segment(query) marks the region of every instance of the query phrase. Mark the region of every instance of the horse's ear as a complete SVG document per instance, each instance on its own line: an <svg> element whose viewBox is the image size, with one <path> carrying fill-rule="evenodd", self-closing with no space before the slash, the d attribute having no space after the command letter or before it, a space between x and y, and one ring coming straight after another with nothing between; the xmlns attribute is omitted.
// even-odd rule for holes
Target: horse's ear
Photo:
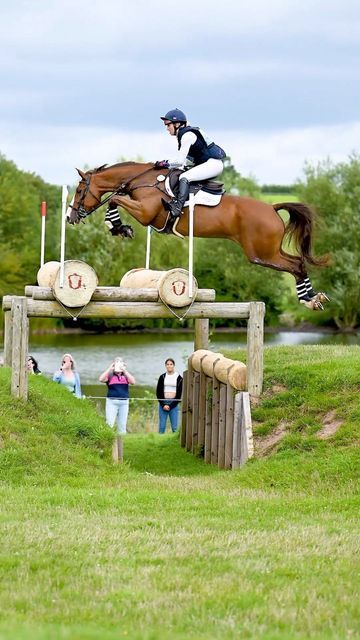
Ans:
<svg viewBox="0 0 360 640"><path fill-rule="evenodd" d="M82 179L86 179L86 177L85 173L81 170L77 168L76 169Z"/></svg>

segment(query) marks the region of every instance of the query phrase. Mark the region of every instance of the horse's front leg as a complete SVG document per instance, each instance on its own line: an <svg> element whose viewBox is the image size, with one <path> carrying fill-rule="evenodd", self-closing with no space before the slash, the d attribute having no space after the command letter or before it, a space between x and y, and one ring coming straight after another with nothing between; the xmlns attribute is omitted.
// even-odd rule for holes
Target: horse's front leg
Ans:
<svg viewBox="0 0 360 640"><path fill-rule="evenodd" d="M110 202L111 206L115 205L119 205L129 212L138 222L144 226L146 226L150 224L154 218L154 212L149 210L145 208L141 202L134 200L124 196L119 196L117 195L112 198Z"/></svg>
<svg viewBox="0 0 360 640"><path fill-rule="evenodd" d="M134 233L132 227L129 225L124 225L122 222L118 212L116 204L109 203L106 213L105 218L105 224L109 227L110 233L114 236L120 236L124 238L134 238Z"/></svg>

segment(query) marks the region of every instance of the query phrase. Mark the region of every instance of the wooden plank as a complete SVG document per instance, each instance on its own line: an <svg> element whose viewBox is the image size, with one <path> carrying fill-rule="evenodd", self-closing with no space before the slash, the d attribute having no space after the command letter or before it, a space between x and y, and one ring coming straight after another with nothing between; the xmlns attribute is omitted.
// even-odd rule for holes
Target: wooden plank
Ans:
<svg viewBox="0 0 360 640"><path fill-rule="evenodd" d="M203 319L195 319L195 324L194 351L201 349L209 349L209 321L208 317Z"/></svg>
<svg viewBox="0 0 360 640"><path fill-rule="evenodd" d="M222 469L225 468L225 445L226 423L226 407L227 387L224 383L220 383L219 410L218 433L218 467Z"/></svg>
<svg viewBox="0 0 360 640"><path fill-rule="evenodd" d="M199 397L200 377L200 373L193 371L193 390L192 413L192 442L191 451L197 454L198 450L198 441L199 419Z"/></svg>
<svg viewBox="0 0 360 640"><path fill-rule="evenodd" d="M207 463L211 463L211 446L212 424L212 379L206 376L205 388L206 398L205 424L204 452L204 461Z"/></svg>
<svg viewBox="0 0 360 640"><path fill-rule="evenodd" d="M199 448L202 453L202 457L204 455L205 433L206 402L206 377L204 373L200 371L199 376L199 389L198 402L199 406L198 413L198 444Z"/></svg>
<svg viewBox="0 0 360 640"><path fill-rule="evenodd" d="M260 396L262 392L263 380L263 352L265 303L261 302L249 302L249 316L247 332L247 368L248 390L250 394L256 397Z"/></svg>
<svg viewBox="0 0 360 640"><path fill-rule="evenodd" d="M11 315L12 313L12 365L11 388L11 393L14 397L21 398L26 400L28 392L28 382L26 365L27 343L27 321L26 308L27 298L14 296L12 300Z"/></svg>
<svg viewBox="0 0 360 640"><path fill-rule="evenodd" d="M241 433L242 411L243 404L242 399L242 394L245 392L237 392L234 398L234 417L233 440L232 463L232 469L236 469L240 467L241 443Z"/></svg>
<svg viewBox="0 0 360 640"><path fill-rule="evenodd" d="M28 395L28 372L27 367L28 347L29 325L29 320L27 316L27 301L26 297L22 297L21 332L21 343L20 364L19 393L19 397L27 401Z"/></svg>
<svg viewBox="0 0 360 640"><path fill-rule="evenodd" d="M252 422L251 417L250 400L249 393L244 392L242 395L242 405L241 428L241 436L240 440L241 444L240 449L240 466L243 466L249 458L253 457L254 452L253 441Z"/></svg>
<svg viewBox="0 0 360 640"><path fill-rule="evenodd" d="M96 317L101 318L170 318L174 317L172 311L159 302L90 302L83 308L74 307L70 311L65 308L55 301L46 301L34 300L28 297L28 317L57 317L62 318L80 314L84 318ZM195 302L186 314L186 318L247 318L249 314L249 303L237 303ZM3 311L11 310L11 296L4 296L3 301Z"/></svg>
<svg viewBox="0 0 360 640"><path fill-rule="evenodd" d="M120 302L143 301L150 301L155 302L159 301L159 293L157 288L140 288L114 287L96 287L92 295L91 301L116 301ZM25 286L25 295L31 297L35 300L55 300L52 288L29 285ZM214 301L216 297L216 293L214 289L199 289L196 294L195 300L199 302L209 302Z"/></svg>
<svg viewBox="0 0 360 640"><path fill-rule="evenodd" d="M183 384L182 405L181 403L182 411L181 431L180 436L180 443L182 447L185 447L186 441L186 421L188 408L187 403L188 379L188 372L186 369L183 373Z"/></svg>
<svg viewBox="0 0 360 640"><path fill-rule="evenodd" d="M230 384L227 385L226 400L226 425L225 432L226 430L225 441L225 468L228 469L232 468L233 437L234 425L234 391Z"/></svg>
<svg viewBox="0 0 360 640"><path fill-rule="evenodd" d="M4 312L4 366L11 367L12 361L12 345L13 333L12 318L12 314L11 310Z"/></svg>
<svg viewBox="0 0 360 640"><path fill-rule="evenodd" d="M220 394L220 382L215 378L213 378L212 383L212 414L211 437L211 464L218 464L218 447L219 425Z"/></svg>
<svg viewBox="0 0 360 640"><path fill-rule="evenodd" d="M191 357L188 360L188 367L187 390L187 409L186 432L186 450L191 452L192 448L192 424L193 402L193 380L194 372L191 365Z"/></svg>

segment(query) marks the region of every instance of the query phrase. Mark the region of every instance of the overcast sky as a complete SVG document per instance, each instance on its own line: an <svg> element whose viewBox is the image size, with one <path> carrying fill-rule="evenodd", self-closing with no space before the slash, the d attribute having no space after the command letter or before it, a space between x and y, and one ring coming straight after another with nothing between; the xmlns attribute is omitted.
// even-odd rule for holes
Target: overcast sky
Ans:
<svg viewBox="0 0 360 640"><path fill-rule="evenodd" d="M167 134L158 116L175 107L182 108L193 125L201 127L224 148L241 174L255 176L260 183L290 183L301 176L305 161L315 163L327 157L338 163L360 147L360 0L174 0L90 0L14 0L1 3L0 30L0 152L23 169L37 173L52 184L72 184L77 180L75 166L111 164L122 158L153 161L173 155L176 144Z"/></svg>

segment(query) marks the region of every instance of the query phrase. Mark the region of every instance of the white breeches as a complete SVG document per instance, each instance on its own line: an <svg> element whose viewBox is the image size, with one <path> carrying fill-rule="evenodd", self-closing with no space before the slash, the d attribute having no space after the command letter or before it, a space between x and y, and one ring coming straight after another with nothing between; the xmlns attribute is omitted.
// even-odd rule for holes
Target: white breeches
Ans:
<svg viewBox="0 0 360 640"><path fill-rule="evenodd" d="M186 179L190 182L203 180L216 177L222 172L224 167L222 160L218 159L210 158L209 160L186 171L180 176L180 180L182 179Z"/></svg>

